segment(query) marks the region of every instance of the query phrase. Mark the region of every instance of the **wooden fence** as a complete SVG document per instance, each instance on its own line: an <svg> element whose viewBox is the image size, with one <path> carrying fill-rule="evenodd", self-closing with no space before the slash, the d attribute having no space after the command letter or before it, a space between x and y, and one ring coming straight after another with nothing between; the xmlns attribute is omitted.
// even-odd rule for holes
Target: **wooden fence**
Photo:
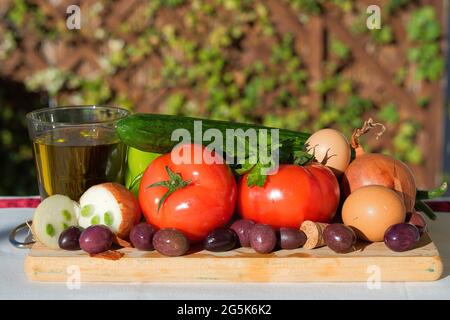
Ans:
<svg viewBox="0 0 450 320"><path fill-rule="evenodd" d="M392 122L385 137L379 141L372 138L366 140L373 150L391 150L401 122L413 120L421 127L413 141L424 153L423 162L412 165L421 187L430 187L438 183L442 177L443 127L445 114L443 106L443 81L416 81L413 76L417 66L408 60L408 51L412 46L404 25L411 19L411 11L424 6L430 6L434 8L442 30L439 40L440 55L445 52L444 1L436 0L412 1L392 14L382 16L382 26L389 25L392 32L393 40L382 45L374 43L369 32L359 33L351 31L350 22L358 18L367 7L374 4L384 8L390 3L385 0L365 0L354 2L351 10L345 11L331 1L321 1L320 14L310 14L307 19L302 20L298 10L294 10L290 1L267 0L258 2L267 9L269 22L274 28L275 38L292 33L294 49L308 75L306 82L306 92L298 97L299 104L306 107L313 122L320 114L324 104L343 101L348 93L337 90L324 92L315 88L327 78L327 64L333 63L343 78L350 79L359 95L372 101L377 108L363 113L365 117L376 115L380 106L393 103L397 109L399 118ZM43 34L30 23L22 23L23 28L16 28L5 18L0 20L0 32L12 31L15 39L15 47L4 57L0 59L0 77L23 83L33 75L43 70L52 68L88 79L100 75L110 91L107 102L124 95L137 112L164 112L163 103L173 93L182 93L187 100L196 99L200 106L196 113L207 115L205 104L209 98L206 92L195 90L181 82L169 85L158 79L165 65L164 56L182 54L174 50L168 50L163 46L158 50L157 43L149 32L146 42L156 42L156 48L140 55L127 56L127 64L116 63L114 72L105 73L104 58L111 50L111 38L119 39L118 45L126 48L132 45L136 46L150 26L160 31L169 24L186 39L200 41L211 30L200 30L197 35L184 28L184 20L196 1L183 1L177 6L161 6L157 11L146 16L142 14L149 6L149 1L131 0L103 1L85 1L63 0L57 1L31 0L26 2L28 7L41 13L40 27L58 32L56 38L47 33ZM228 51L226 71L233 75L240 90L240 70L257 59L267 60L274 42L260 38L254 22L244 24L238 45ZM266 94L258 107L250 112L255 121L271 113L287 117L290 109L274 108L271 94ZM78 3L82 13L82 29L66 31L67 6ZM70 81L66 81L51 98L67 102L77 89L70 86ZM212 27L231 19L230 11L217 12L214 19L202 16L198 19L208 20L201 25ZM336 40L345 45L349 52L346 59L337 59L330 48L330 40ZM5 0L0 3L0 16L6 17L11 8L17 1ZM23 19L37 21L31 12L25 12ZM399 82L397 78L400 69L406 74ZM103 39L100 34L106 30L108 37ZM128 29L123 26L127 21Z"/></svg>

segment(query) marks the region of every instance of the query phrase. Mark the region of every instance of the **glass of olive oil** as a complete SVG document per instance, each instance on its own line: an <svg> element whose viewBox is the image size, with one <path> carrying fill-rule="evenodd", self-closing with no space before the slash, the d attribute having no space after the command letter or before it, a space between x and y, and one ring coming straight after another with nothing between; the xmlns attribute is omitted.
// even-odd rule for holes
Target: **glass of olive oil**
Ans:
<svg viewBox="0 0 450 320"><path fill-rule="evenodd" d="M42 199L55 194L64 194L77 202L83 192L91 186L105 182L114 182L123 183L125 165L126 147L118 138L115 131L117 121L125 117L129 114L128 110L116 107L90 105L90 106L56 107L37 110L27 114L28 128L33 145L39 190Z"/></svg>

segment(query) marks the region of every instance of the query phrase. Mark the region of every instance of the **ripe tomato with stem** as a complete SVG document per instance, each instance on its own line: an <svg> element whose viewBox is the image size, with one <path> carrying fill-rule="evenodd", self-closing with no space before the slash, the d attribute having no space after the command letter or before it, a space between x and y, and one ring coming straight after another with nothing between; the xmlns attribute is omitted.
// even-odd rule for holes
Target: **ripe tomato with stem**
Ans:
<svg viewBox="0 0 450 320"><path fill-rule="evenodd" d="M192 144L184 144L174 148L171 153L162 155L154 160L145 171L139 189L139 202L147 222L158 228L174 228L184 233L191 242L198 242L203 240L210 231L226 224L230 219L234 212L237 194L237 188L235 179L231 171L218 154L211 152L202 145ZM196 155L201 154L200 162Z"/></svg>

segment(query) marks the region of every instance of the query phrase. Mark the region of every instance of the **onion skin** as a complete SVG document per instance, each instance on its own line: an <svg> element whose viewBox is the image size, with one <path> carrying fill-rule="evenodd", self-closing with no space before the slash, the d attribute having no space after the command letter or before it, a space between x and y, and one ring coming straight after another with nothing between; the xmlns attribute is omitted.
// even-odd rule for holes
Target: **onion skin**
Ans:
<svg viewBox="0 0 450 320"><path fill-rule="evenodd" d="M372 154L363 154L357 155L356 159L347 167L342 177L341 186L344 196L346 197L355 190L364 186L375 185L381 185L396 191L403 199L405 206L407 212L413 212L414 208L417 189L414 176L409 167L402 162L392 157L387 155L371 153Z"/></svg>
<svg viewBox="0 0 450 320"><path fill-rule="evenodd" d="M101 185L112 193L118 204L122 213L122 222L120 226L118 231L117 236L123 239L128 239L129 234L134 225L136 225L141 219L141 212L139 204L132 192L127 189L123 186L117 183L105 183Z"/></svg>

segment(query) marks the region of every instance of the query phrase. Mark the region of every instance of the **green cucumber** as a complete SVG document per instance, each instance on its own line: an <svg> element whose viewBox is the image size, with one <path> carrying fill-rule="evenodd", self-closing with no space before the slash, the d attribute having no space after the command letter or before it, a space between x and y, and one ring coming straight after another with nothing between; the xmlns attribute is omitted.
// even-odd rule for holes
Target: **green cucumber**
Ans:
<svg viewBox="0 0 450 320"><path fill-rule="evenodd" d="M133 114L119 121L117 127L117 133L120 139L127 145L143 151L159 153L167 153L171 151L173 147L180 142L171 140L172 132L177 129L186 129L194 139L194 122L202 120L202 134L209 129L219 129L225 139L226 129L241 129L245 131L249 129L255 129L257 130L266 129L268 134L270 134L270 129L278 129L258 125L206 119L170 115L150 114ZM303 150L305 142L311 134L283 129L279 129L280 156L284 158L288 156L292 157L294 151L299 150ZM208 145L211 141L202 141L203 144Z"/></svg>

